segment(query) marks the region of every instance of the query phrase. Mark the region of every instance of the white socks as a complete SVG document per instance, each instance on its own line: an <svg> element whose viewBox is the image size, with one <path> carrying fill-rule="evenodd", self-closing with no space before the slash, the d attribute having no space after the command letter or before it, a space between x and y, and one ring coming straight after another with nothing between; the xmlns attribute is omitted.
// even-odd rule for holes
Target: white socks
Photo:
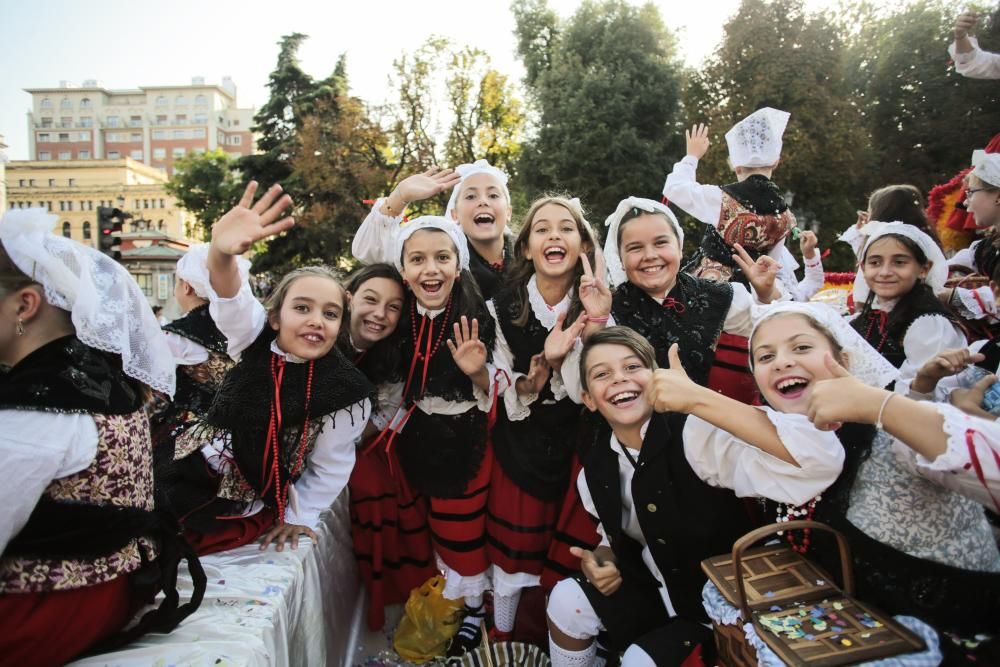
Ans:
<svg viewBox="0 0 1000 667"><path fill-rule="evenodd" d="M596 641L591 643L586 649L579 651L569 651L558 646L552 639L550 634L549 640L550 658L553 667L590 667L593 665L597 650L597 646Z"/></svg>
<svg viewBox="0 0 1000 667"><path fill-rule="evenodd" d="M497 630L501 632L508 633L513 632L518 605L522 590L518 589L514 594L506 596L498 595L494 592L493 601L493 606L494 622Z"/></svg>

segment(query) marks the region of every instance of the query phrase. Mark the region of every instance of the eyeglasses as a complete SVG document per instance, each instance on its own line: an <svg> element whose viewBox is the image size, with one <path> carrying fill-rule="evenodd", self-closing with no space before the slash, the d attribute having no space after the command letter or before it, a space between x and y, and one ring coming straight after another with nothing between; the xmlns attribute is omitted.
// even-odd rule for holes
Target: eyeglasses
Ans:
<svg viewBox="0 0 1000 667"><path fill-rule="evenodd" d="M977 192L984 191L990 191L998 188L966 188L964 192L965 192L965 199L969 199L971 196Z"/></svg>

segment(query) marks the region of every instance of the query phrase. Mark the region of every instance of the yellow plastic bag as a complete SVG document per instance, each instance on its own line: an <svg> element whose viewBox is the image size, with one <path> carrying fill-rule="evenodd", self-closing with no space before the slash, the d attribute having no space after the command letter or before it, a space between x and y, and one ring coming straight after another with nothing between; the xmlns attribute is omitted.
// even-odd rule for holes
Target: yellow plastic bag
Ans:
<svg viewBox="0 0 1000 667"><path fill-rule="evenodd" d="M423 663L445 655L448 644L458 630L464 615L464 599L450 600L443 598L443 593L445 582L443 576L435 576L427 581L418 588L412 590L405 606L405 613L396 630L393 642L394 649L402 658L415 663Z"/></svg>

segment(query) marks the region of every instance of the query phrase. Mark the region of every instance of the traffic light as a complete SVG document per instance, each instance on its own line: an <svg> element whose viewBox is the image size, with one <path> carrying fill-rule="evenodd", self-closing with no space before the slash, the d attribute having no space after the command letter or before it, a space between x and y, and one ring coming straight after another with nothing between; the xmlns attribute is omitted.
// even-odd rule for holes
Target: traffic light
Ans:
<svg viewBox="0 0 1000 667"><path fill-rule="evenodd" d="M123 229L124 214L118 208L99 207L97 216L98 222L98 249L117 261L121 259L121 239L120 235Z"/></svg>

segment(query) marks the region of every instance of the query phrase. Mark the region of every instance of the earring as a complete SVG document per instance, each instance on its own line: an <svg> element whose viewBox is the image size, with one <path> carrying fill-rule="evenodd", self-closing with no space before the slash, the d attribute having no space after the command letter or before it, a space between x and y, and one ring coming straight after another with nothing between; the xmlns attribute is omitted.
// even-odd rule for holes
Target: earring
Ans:
<svg viewBox="0 0 1000 667"><path fill-rule="evenodd" d="M16 335L21 336L25 334L24 324L22 318L18 317L16 328Z"/></svg>

